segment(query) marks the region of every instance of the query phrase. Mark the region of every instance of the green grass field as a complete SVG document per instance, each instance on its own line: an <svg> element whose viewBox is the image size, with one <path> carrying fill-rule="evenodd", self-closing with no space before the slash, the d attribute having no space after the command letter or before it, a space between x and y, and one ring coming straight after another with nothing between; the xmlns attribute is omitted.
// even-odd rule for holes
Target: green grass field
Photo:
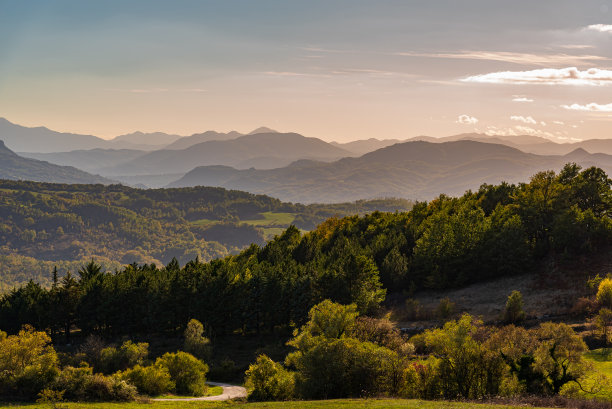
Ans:
<svg viewBox="0 0 612 409"><path fill-rule="evenodd" d="M292 213L270 212L265 212L261 213L264 219L244 220L241 222L248 224L258 227L269 226L287 226L291 224L295 219L296 215Z"/></svg>
<svg viewBox="0 0 612 409"><path fill-rule="evenodd" d="M223 388L220 386L208 386L208 388L204 396L215 396L219 395L223 393ZM162 395L154 397L157 398L167 399L177 398L191 398L194 396L183 396L167 394L168 395Z"/></svg>
<svg viewBox="0 0 612 409"><path fill-rule="evenodd" d="M594 372L589 375L583 383L583 388L587 390L592 390L597 392L594 394L588 394L581 391L578 392L580 396L600 399L612 401L612 348L604 348L600 349L596 349L588 352L583 357L593 366Z"/></svg>
<svg viewBox="0 0 612 409"><path fill-rule="evenodd" d="M237 409L241 408L252 409L329 409L339 408L344 409L468 409L472 408L481 409L515 409L524 408L524 406L515 406L435 401L429 401L394 399L346 399L342 400L310 401L276 402L252 403L230 402L165 402L143 403L61 403L60 407L68 409L115 409L126 408L135 409L198 408L209 409L220 408ZM0 408L14 408L49 409L53 407L49 404L18 404L0 403Z"/></svg>

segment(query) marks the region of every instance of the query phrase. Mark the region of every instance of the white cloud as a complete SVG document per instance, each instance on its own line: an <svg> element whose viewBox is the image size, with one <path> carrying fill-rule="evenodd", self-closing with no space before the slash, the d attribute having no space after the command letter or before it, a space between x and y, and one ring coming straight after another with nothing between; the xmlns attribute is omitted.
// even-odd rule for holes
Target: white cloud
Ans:
<svg viewBox="0 0 612 409"><path fill-rule="evenodd" d="M590 103L585 105L578 104L566 105L562 105L563 108L570 110L584 111L599 112L612 112L612 103L604 105L599 104L595 103Z"/></svg>
<svg viewBox="0 0 612 409"><path fill-rule="evenodd" d="M395 53L395 55L411 57L441 58L446 59L464 59L479 60L500 61L518 64L535 65L547 66L548 65L562 65L571 64L582 65L587 64L592 61L605 61L610 59L606 57L594 55L574 55L562 53L560 54L539 54L508 52L482 51L462 51L455 53L424 53L402 52Z"/></svg>
<svg viewBox="0 0 612 409"><path fill-rule="evenodd" d="M476 118L465 114L458 116L456 123L465 124L475 124L479 122L480 121Z"/></svg>
<svg viewBox="0 0 612 409"><path fill-rule="evenodd" d="M491 136L509 136L530 135L548 138L555 138L556 136L552 133L536 129L531 127L518 125L514 127L505 128L501 128L494 126L488 126L484 134Z"/></svg>
<svg viewBox="0 0 612 409"><path fill-rule="evenodd" d="M581 85L600 86L612 84L612 70L606 70L593 68L581 71L575 67L569 67L560 69L549 68L526 71L512 71L496 72L485 74L472 76L462 79L463 82L487 83L502 84L535 84L558 85Z"/></svg>
<svg viewBox="0 0 612 409"><path fill-rule="evenodd" d="M580 44L566 44L564 45L560 45L561 48L570 49L589 49L594 48L596 47L592 45Z"/></svg>
<svg viewBox="0 0 612 409"><path fill-rule="evenodd" d="M536 124L537 122L533 117L529 116L526 117L522 116L511 116L510 119L514 121L522 122L528 124Z"/></svg>
<svg viewBox="0 0 612 409"><path fill-rule="evenodd" d="M540 124L542 126L547 126L547 123L543 121L541 121Z"/></svg>
<svg viewBox="0 0 612 409"><path fill-rule="evenodd" d="M515 96L512 100L514 102L534 102L534 100L526 97L519 96Z"/></svg>
<svg viewBox="0 0 612 409"><path fill-rule="evenodd" d="M588 25L587 29L593 30L605 33L612 33L612 25L598 24Z"/></svg>
<svg viewBox="0 0 612 409"><path fill-rule="evenodd" d="M561 121L553 121L554 124L559 125L565 125L565 123Z"/></svg>

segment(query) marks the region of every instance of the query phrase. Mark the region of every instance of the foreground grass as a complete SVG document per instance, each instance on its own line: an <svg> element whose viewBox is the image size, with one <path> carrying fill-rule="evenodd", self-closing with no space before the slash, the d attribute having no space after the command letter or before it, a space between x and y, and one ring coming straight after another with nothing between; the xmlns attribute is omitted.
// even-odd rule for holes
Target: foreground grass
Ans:
<svg viewBox="0 0 612 409"><path fill-rule="evenodd" d="M590 351L584 354L584 358L592 365L594 371L588 375L586 380L583 383L583 387L587 390L593 390L598 391L594 394L588 394L581 391L577 391L578 395L588 398L595 398L610 401L612 401L612 348L603 348Z"/></svg>
<svg viewBox="0 0 612 409"><path fill-rule="evenodd" d="M195 408L211 409L218 408L237 409L241 408L250 409L330 409L340 408L345 409L453 409L524 409L526 406L516 406L485 404L455 402L394 399L344 399L342 400L310 401L278 402L248 403L234 402L165 402L143 403L64 403L60 404L62 408L71 409L113 409L128 408L132 409L179 408ZM16 408L21 407L31 409L48 409L53 407L49 404L18 404L0 403L0 408Z"/></svg>
<svg viewBox="0 0 612 409"><path fill-rule="evenodd" d="M206 392L203 396L217 396L222 394L224 389L220 386L208 386ZM172 399L178 399L193 398L193 396L184 396L168 394L164 394L166 395L155 396L155 398Z"/></svg>

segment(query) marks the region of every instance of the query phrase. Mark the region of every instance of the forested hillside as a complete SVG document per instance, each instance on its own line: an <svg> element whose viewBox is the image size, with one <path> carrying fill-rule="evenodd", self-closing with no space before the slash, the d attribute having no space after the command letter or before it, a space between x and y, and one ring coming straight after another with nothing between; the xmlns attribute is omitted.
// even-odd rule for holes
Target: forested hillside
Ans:
<svg viewBox="0 0 612 409"><path fill-rule="evenodd" d="M410 201L393 199L332 205L304 205L285 203L270 197L216 188L196 188L141 190L118 185L72 185L0 180L0 290L33 278L49 285L53 267L57 266L61 271L74 270L93 257L107 269L111 271L129 263L166 264L175 256L182 264L197 257L205 261L235 252L253 243L262 244L292 224L304 230L309 230L329 217L368 213L375 210L392 211L405 211L411 207Z"/></svg>
<svg viewBox="0 0 612 409"><path fill-rule="evenodd" d="M176 333L190 318L196 318L217 334L270 330L276 327L303 323L310 307L326 299L345 304L354 303L361 313L374 312L385 299L386 292L411 291L426 288L451 288L485 280L535 271L543 260L551 256L570 257L589 254L608 247L612 241L612 180L599 168L582 169L567 164L558 175L551 171L535 174L529 183L517 185L485 185L456 199L443 195L428 203L417 203L409 213L375 213L361 217L331 218L305 235L293 226L264 246L254 244L239 254L208 262L194 260L182 266L175 259L164 267L148 264L130 265L116 272L105 271L94 263L82 267L77 274L59 273L50 290L32 282L6 295L0 303L0 328L15 332L23 323L30 323L41 329L50 329L53 333L77 325L85 334L94 333L113 335ZM166 198L168 191L150 191L152 197L135 200L113 196L114 200L127 201L140 212L153 212L146 200ZM249 207L235 197L238 193L218 190L229 204L223 207L249 212ZM285 205L268 198L258 198L258 206L286 210ZM201 209L184 212L200 218L210 215ZM189 189L171 192L182 202ZM147 235L147 231L134 230L134 234ZM118 195L114 188L110 186L108 194ZM101 206L90 215L102 214Z"/></svg>

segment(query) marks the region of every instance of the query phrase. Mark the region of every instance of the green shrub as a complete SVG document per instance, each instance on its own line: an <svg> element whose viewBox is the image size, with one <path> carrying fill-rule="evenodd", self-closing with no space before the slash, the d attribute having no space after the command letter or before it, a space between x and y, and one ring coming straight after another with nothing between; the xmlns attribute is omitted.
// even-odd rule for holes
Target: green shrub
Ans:
<svg viewBox="0 0 612 409"><path fill-rule="evenodd" d="M132 367L138 364L142 365L148 356L148 343L134 343L131 341L125 341L120 348L111 347L103 348L99 354L99 364L96 370L108 374L127 369Z"/></svg>
<svg viewBox="0 0 612 409"><path fill-rule="evenodd" d="M596 296L596 300L600 306L612 309L612 278L605 278L599 283L598 290Z"/></svg>
<svg viewBox="0 0 612 409"><path fill-rule="evenodd" d="M175 353L167 353L156 360L156 365L167 370L170 375L171 379L175 384L175 389L177 393L186 395L199 396L203 395L206 391L206 376L208 369L207 365L190 354L185 352L180 351Z"/></svg>
<svg viewBox="0 0 612 409"><path fill-rule="evenodd" d="M36 397L39 392L47 387L55 378L59 372L58 358L56 352L51 344L51 338L44 332L36 332L32 326L26 326L16 335L7 336L6 333L0 331L0 395L14 395L32 398Z"/></svg>
<svg viewBox="0 0 612 409"><path fill-rule="evenodd" d="M418 399L437 399L441 397L442 387L438 373L439 360L430 356L427 360L411 362L405 369L403 375L403 382L399 392L399 395L405 398Z"/></svg>
<svg viewBox="0 0 612 409"><path fill-rule="evenodd" d="M145 367L137 365L135 367L127 370L119 374L120 378L128 382L136 387L140 393L152 396L160 395L171 391L175 389L175 385L171 378L167 369L165 368L153 365Z"/></svg>
<svg viewBox="0 0 612 409"><path fill-rule="evenodd" d="M92 368L88 366L83 366L78 368L70 367L64 368L55 383L55 389L65 391L65 398L69 400L84 401L127 401L134 400L137 395L137 391L135 387L116 377L112 376L105 376L101 374L93 374Z"/></svg>
<svg viewBox="0 0 612 409"><path fill-rule="evenodd" d="M448 297L441 299L438 306L436 310L436 314L439 319L447 319L454 313L455 305Z"/></svg>
<svg viewBox="0 0 612 409"><path fill-rule="evenodd" d="M314 343L308 350L295 352L288 355L286 363L293 366L297 369L296 380L296 389L305 399L323 399L353 397L374 396L387 393L393 389L392 380L394 376L394 364L398 358L396 353L386 348L378 346L369 342L362 342L354 338L327 339L320 337L313 339Z"/></svg>
<svg viewBox="0 0 612 409"><path fill-rule="evenodd" d="M506 323L519 323L525 319L525 313L523 309L524 304L521 292L514 290L508 297L505 307L503 317L503 321Z"/></svg>
<svg viewBox="0 0 612 409"><path fill-rule="evenodd" d="M267 355L260 355L257 359L255 364L251 364L246 372L246 380L245 384L249 392L248 399L252 401L283 401L292 399L294 394L295 386L295 379L294 374L284 369L282 365L273 361Z"/></svg>
<svg viewBox="0 0 612 409"><path fill-rule="evenodd" d="M204 330L204 326L198 321L194 319L191 319L188 324L184 333L185 338L184 345L184 350L200 359L207 360L210 355L210 340L203 336Z"/></svg>

